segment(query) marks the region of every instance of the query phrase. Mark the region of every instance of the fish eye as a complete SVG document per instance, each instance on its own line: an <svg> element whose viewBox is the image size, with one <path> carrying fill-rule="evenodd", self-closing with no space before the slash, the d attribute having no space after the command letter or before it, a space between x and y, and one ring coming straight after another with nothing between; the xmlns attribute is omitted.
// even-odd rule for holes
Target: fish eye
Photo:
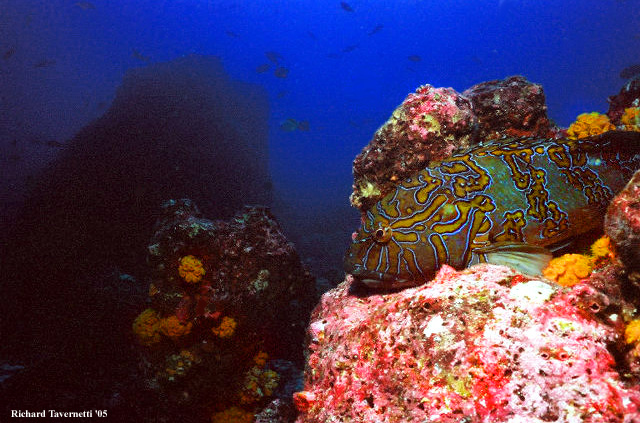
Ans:
<svg viewBox="0 0 640 423"><path fill-rule="evenodd" d="M390 227L379 224L378 228L374 231L373 236L375 241L379 243L384 243L388 242L391 238L392 234L392 231Z"/></svg>

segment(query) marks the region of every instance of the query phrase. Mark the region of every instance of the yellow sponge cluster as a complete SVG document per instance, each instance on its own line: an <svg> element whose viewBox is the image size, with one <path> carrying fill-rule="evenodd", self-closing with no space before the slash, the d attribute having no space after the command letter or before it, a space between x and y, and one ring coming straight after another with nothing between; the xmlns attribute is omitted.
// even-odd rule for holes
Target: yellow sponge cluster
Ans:
<svg viewBox="0 0 640 423"><path fill-rule="evenodd" d="M160 320L156 312L152 309L148 308L141 313L135 320L133 324L133 332L137 335L140 342L144 345L151 345L160 341L160 335L157 330L157 325Z"/></svg>
<svg viewBox="0 0 640 423"><path fill-rule="evenodd" d="M606 236L604 236L595 241L591 248L591 255L573 254L568 254L552 259L543 273L546 278L554 281L560 285L569 287L575 285L582 279L588 277L594 268L598 268L612 260L614 256L613 249L610 239Z"/></svg>
<svg viewBox="0 0 640 423"><path fill-rule="evenodd" d="M607 236L603 236L596 241L591 247L591 255L593 263L597 267L602 264L610 261L614 258L613 246L609 237Z"/></svg>
<svg viewBox="0 0 640 423"><path fill-rule="evenodd" d="M608 131L616 129L614 125L610 121L607 115L601 114L597 112L593 112L591 113L584 113L579 115L574 123L571 124L567 131L568 137L572 139L577 139L584 138L589 136L601 134Z"/></svg>
<svg viewBox="0 0 640 423"><path fill-rule="evenodd" d="M180 264L178 270L180 277L184 279L188 283L192 283L194 284L200 282L204 276L206 272L204 268L203 264L199 259L192 255L188 255L180 258Z"/></svg>
<svg viewBox="0 0 640 423"><path fill-rule="evenodd" d="M545 277L558 283L559 285L568 287L576 284L582 279L586 278L590 273L592 269L592 262L590 257L579 254L565 254L565 255L552 259L546 269L544 269L543 273Z"/></svg>
<svg viewBox="0 0 640 423"><path fill-rule="evenodd" d="M223 411L212 414L211 423L249 423L253 422L254 418L254 414L250 412L234 406Z"/></svg>
<svg viewBox="0 0 640 423"><path fill-rule="evenodd" d="M621 118L621 122L624 126L624 129L628 131L633 131L640 132L640 107L633 107L625 109L624 113Z"/></svg>
<svg viewBox="0 0 640 423"><path fill-rule="evenodd" d="M192 325L192 322L182 323L176 315L163 319L158 322L158 328L161 333L166 336L173 340L177 340L179 338L190 333Z"/></svg>
<svg viewBox="0 0 640 423"><path fill-rule="evenodd" d="M625 340L627 344L637 343L640 339L640 320L636 319L628 323L625 329Z"/></svg>
<svg viewBox="0 0 640 423"><path fill-rule="evenodd" d="M220 324L212 329L212 333L217 336L221 338L230 338L234 334L237 323L234 319L228 316L224 316Z"/></svg>
<svg viewBox="0 0 640 423"><path fill-rule="evenodd" d="M161 340L161 334L173 340L177 340L180 337L189 334L193 323L183 323L175 316L171 316L167 318L161 319L157 312L150 308L142 312L135 320L133 324L133 330L142 344L148 346L156 343Z"/></svg>

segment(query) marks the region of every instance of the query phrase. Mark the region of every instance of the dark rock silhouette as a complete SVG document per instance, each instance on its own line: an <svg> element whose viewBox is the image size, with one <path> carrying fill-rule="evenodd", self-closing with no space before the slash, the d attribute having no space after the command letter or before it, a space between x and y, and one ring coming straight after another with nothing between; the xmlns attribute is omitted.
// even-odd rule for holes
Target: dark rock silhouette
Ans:
<svg viewBox="0 0 640 423"><path fill-rule="evenodd" d="M145 280L119 277L119 271L136 274L144 265L147 243L162 203L168 198L192 198L207 216L214 219L230 217L245 204L270 204L271 190L268 168L267 133L268 97L260 87L230 80L217 57L189 56L127 72L110 109L101 117L83 129L70 141L58 160L41 174L12 227L3 231L0 246L0 277L2 348L3 358L49 366L47 374L66 382L39 380L40 397L59 403L58 393L45 391L63 389L73 392L82 391L88 373L97 372L104 375L104 368L117 365L126 368L126 345L132 319L139 310L141 302L130 304L148 287ZM33 380L40 376L35 368L27 366L32 376L16 376L17 389L28 399ZM99 281L115 271L116 277L110 279L107 290Z"/></svg>

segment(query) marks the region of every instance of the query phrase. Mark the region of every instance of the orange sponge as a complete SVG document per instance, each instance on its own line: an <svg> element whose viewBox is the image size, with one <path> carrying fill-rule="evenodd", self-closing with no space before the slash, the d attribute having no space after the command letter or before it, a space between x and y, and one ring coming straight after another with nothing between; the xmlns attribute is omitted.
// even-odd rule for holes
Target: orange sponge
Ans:
<svg viewBox="0 0 640 423"><path fill-rule="evenodd" d="M234 333L237 323L234 319L228 316L222 317L222 322L216 327L212 328L212 333L217 336L221 338L227 338L231 337Z"/></svg>
<svg viewBox="0 0 640 423"><path fill-rule="evenodd" d="M586 278L590 273L592 269L592 262L590 257L578 254L566 254L562 256L552 259L548 266L543 272L545 277L556 282L560 285L565 286L572 286L576 284L582 279Z"/></svg>
<svg viewBox="0 0 640 423"><path fill-rule="evenodd" d="M161 333L170 338L174 340L185 335L189 334L192 326L192 322L186 323L182 323L175 315L167 318L163 319L158 322L158 327Z"/></svg>
<svg viewBox="0 0 640 423"><path fill-rule="evenodd" d="M615 127L606 115L595 112L590 113L584 113L579 115L574 123L571 124L567 131L568 137L572 139L577 139L600 134L615 129Z"/></svg>
<svg viewBox="0 0 640 423"><path fill-rule="evenodd" d="M640 107L632 107L630 108L626 108L621 118L621 122L624 126L624 130L640 132Z"/></svg>
<svg viewBox="0 0 640 423"><path fill-rule="evenodd" d="M625 329L625 340L627 344L635 343L640 341L640 320L636 319L629 322Z"/></svg>
<svg viewBox="0 0 640 423"><path fill-rule="evenodd" d="M137 335L140 342L144 345L151 345L160 341L160 335L158 332L158 324L160 320L156 312L152 309L148 308L141 313L135 320L133 324L133 332Z"/></svg>
<svg viewBox="0 0 640 423"><path fill-rule="evenodd" d="M204 268L203 264L196 256L188 255L181 258L180 263L178 270L180 277L184 279L188 283L197 283L201 281L206 272Z"/></svg>

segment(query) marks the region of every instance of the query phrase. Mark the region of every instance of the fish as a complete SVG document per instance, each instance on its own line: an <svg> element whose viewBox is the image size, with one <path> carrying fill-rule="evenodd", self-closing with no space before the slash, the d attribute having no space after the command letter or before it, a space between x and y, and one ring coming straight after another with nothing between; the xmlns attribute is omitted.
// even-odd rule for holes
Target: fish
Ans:
<svg viewBox="0 0 640 423"><path fill-rule="evenodd" d="M344 261L345 271L370 288L398 288L419 285L431 280L442 265L447 264L457 269L484 262L507 265L529 275L539 275L549 262L552 252L570 246L586 233L602 228L604 214L611 199L640 167L640 133L629 131L611 131L600 135L579 139L541 139L529 138L492 141L455 153L447 159L432 162L424 169L403 180L395 189L363 213L361 227L353 236Z"/></svg>
<svg viewBox="0 0 640 423"><path fill-rule="evenodd" d="M256 70L257 73L264 73L270 70L271 66L270 64L262 64L257 67Z"/></svg>
<svg viewBox="0 0 640 423"><path fill-rule="evenodd" d="M280 54L274 51L268 51L264 53L266 54L265 55L269 61L270 61L274 64L278 65L279 64L282 57Z"/></svg>
<svg viewBox="0 0 640 423"><path fill-rule="evenodd" d="M381 31L384 27L385 26L381 24L377 24L372 30L368 32L369 37L370 36L375 34Z"/></svg>
<svg viewBox="0 0 640 423"><path fill-rule="evenodd" d="M341 8L345 11L350 12L354 12L354 10L347 2L341 1L340 4Z"/></svg>
<svg viewBox="0 0 640 423"><path fill-rule="evenodd" d="M344 53L348 53L351 52L355 50L359 47L359 44L352 44L354 45L349 45L342 49L343 54Z"/></svg>
<svg viewBox="0 0 640 423"><path fill-rule="evenodd" d="M289 69L281 66L282 67L277 67L274 71L274 75L278 78L287 78L287 77L289 73Z"/></svg>
<svg viewBox="0 0 640 423"><path fill-rule="evenodd" d="M638 63L624 68L619 74L620 78L625 79L629 79L638 75L640 75L640 63Z"/></svg>
<svg viewBox="0 0 640 423"><path fill-rule="evenodd" d="M238 34L235 32L228 30L226 30L225 33L228 37L233 38L239 38L239 34Z"/></svg>
<svg viewBox="0 0 640 423"><path fill-rule="evenodd" d="M281 122L279 126L282 131L287 132L293 132L297 130L300 131L309 131L310 127L308 120L299 121L293 118L289 118L282 122Z"/></svg>
<svg viewBox="0 0 640 423"><path fill-rule="evenodd" d="M50 59L44 59L38 62L33 65L34 68L45 68L53 66L56 64L56 60Z"/></svg>
<svg viewBox="0 0 640 423"><path fill-rule="evenodd" d="M96 7L93 3L86 1L80 1L73 4L83 10L92 10L96 9Z"/></svg>
<svg viewBox="0 0 640 423"><path fill-rule="evenodd" d="M406 58L411 61L415 63L422 61L422 60L421 56L417 55L410 55Z"/></svg>
<svg viewBox="0 0 640 423"><path fill-rule="evenodd" d="M140 51L134 48L133 50L132 48L131 57L132 57L140 61L148 63L151 61L150 57L142 54Z"/></svg>
<svg viewBox="0 0 640 423"><path fill-rule="evenodd" d="M10 59L15 53L16 52L15 48L12 47L5 51L3 55L3 59L6 60Z"/></svg>

